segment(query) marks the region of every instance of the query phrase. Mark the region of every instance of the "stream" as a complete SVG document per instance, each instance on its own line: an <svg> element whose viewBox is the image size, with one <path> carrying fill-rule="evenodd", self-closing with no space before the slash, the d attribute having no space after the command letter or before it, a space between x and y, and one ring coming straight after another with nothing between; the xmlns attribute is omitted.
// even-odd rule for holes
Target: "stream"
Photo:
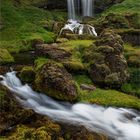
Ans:
<svg viewBox="0 0 140 140"><path fill-rule="evenodd" d="M56 121L63 122L75 125L83 126L90 130L91 131L99 133L102 133L109 136L116 140L140 140L140 112L137 111L132 109L119 108L111 107L105 107L93 104L87 104L81 103L71 104L67 102L57 101L56 101L42 93L38 93L32 90L32 88L28 85L27 84L23 85L20 80L16 77L16 73L17 72L13 71L4 75L4 76L0 75L0 79L1 79L0 83L8 88L13 93L16 98L23 106L23 107L31 109L35 111L36 113L49 116L51 118Z"/></svg>

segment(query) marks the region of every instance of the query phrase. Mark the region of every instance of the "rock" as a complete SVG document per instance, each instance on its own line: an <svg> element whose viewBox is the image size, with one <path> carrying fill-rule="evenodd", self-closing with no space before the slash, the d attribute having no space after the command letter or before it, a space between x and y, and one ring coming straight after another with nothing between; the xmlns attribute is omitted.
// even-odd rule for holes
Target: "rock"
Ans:
<svg viewBox="0 0 140 140"><path fill-rule="evenodd" d="M96 38L95 36L87 34L81 35L77 34L73 34L71 31L71 33L67 33L60 36L67 38L69 40L92 40Z"/></svg>
<svg viewBox="0 0 140 140"><path fill-rule="evenodd" d="M71 53L67 51L65 51L65 50L58 47L58 44L54 43L52 44L44 44L36 46L35 51L36 55L39 56L44 56L51 59L58 61L62 61L69 58L71 55Z"/></svg>
<svg viewBox="0 0 140 140"><path fill-rule="evenodd" d="M84 90L92 91L96 90L96 87L92 85L89 85L81 84L80 87L83 91Z"/></svg>
<svg viewBox="0 0 140 140"><path fill-rule="evenodd" d="M100 36L95 43L97 45L92 45L91 49L89 50L91 51L90 55L88 54L85 58L89 56L91 60L90 61L90 68L89 72L92 79L94 83L95 83L112 87L116 88L121 86L122 84L126 82L129 76L128 72L127 71L127 64L126 60L123 55L123 42L120 36L115 33L114 31L110 30L106 30L102 32Z"/></svg>
<svg viewBox="0 0 140 140"><path fill-rule="evenodd" d="M66 61L62 62L65 68L70 72L76 72L74 73L78 72L76 73L85 72L86 70L86 69L82 62L81 62L77 60L78 61L70 60L68 61Z"/></svg>
<svg viewBox="0 0 140 140"><path fill-rule="evenodd" d="M45 93L50 96L55 98L61 100L73 101L77 99L77 88L74 81L73 80L71 74L68 73L64 67L60 64L53 61L48 60L48 62L42 66L42 67L37 73L35 82L36 84L37 90L39 90L41 92Z"/></svg>
<svg viewBox="0 0 140 140"><path fill-rule="evenodd" d="M116 31L122 38L124 42L129 43L135 46L136 45L140 45L140 40L139 42L140 38L140 29L123 29L125 30L121 29L123 30L116 30Z"/></svg>
<svg viewBox="0 0 140 140"><path fill-rule="evenodd" d="M19 76L21 80L22 81L28 83L32 83L35 79L35 72L33 68L34 67L28 66L24 67L23 67L19 74Z"/></svg>
<svg viewBox="0 0 140 140"><path fill-rule="evenodd" d="M0 66L0 75L2 75L9 71L10 70L8 66Z"/></svg>
<svg viewBox="0 0 140 140"><path fill-rule="evenodd" d="M56 43L64 43L70 41L66 38L57 38Z"/></svg>
<svg viewBox="0 0 140 140"><path fill-rule="evenodd" d="M63 22L54 22L52 31L57 34L58 34L63 27L64 27L65 23Z"/></svg>

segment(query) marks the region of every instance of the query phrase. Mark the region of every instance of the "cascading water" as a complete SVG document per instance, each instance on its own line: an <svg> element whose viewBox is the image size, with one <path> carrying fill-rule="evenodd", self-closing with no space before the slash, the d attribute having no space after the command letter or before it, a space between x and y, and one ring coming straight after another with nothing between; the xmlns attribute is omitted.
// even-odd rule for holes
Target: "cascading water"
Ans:
<svg viewBox="0 0 140 140"><path fill-rule="evenodd" d="M68 10L68 23L61 29L60 34L61 35L64 30L70 30L72 33L81 35L82 34L88 34L92 35L97 36L97 34L95 30L95 28L90 25L86 24L83 24L79 23L79 20L84 17L86 16L91 17L92 17L94 12L93 11L94 4L94 0L67 0ZM80 14L80 9L82 9L82 14Z"/></svg>
<svg viewBox="0 0 140 140"><path fill-rule="evenodd" d="M88 129L92 131L102 133L111 137L115 139L116 140L140 140L140 112L131 109L117 108L110 107L106 108L98 105L78 103L73 105L69 103L65 102L60 102L56 101L49 97L45 95L34 91L26 84L24 86L16 76L16 72L10 72L3 76L1 74L0 78L3 79L0 83L5 86L10 90L11 90L14 95L18 100L24 107L32 109L37 113L44 115L46 115L57 121L64 122L75 125L82 125L86 127Z"/></svg>
<svg viewBox="0 0 140 140"><path fill-rule="evenodd" d="M68 8L68 15L69 19L71 19L75 20L76 17L75 12L76 14L75 7L75 0L67 0Z"/></svg>
<svg viewBox="0 0 140 140"><path fill-rule="evenodd" d="M87 16L92 17L93 15L93 5L94 1L92 0L82 0L83 14L83 16Z"/></svg>

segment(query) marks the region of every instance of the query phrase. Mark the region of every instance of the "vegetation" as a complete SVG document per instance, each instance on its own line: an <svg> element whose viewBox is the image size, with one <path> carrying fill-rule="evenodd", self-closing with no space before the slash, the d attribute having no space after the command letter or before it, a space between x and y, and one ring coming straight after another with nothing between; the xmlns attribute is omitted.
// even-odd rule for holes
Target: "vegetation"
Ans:
<svg viewBox="0 0 140 140"><path fill-rule="evenodd" d="M66 13L65 9L61 9L64 5L63 1L56 6L61 8L59 9L48 9L45 4L49 1L50 5L59 1L55 0L30 0L0 0L0 72L7 71L7 64L11 65L16 69L20 69L17 75L23 83L27 83L37 91L45 94L57 100L60 100L72 102L78 102L96 104L108 107L110 106L117 107L131 108L140 110L140 50L139 46L135 46L128 43L123 45L123 41L134 43L139 44L138 40L140 29L140 13L139 9L140 5L140 0L122 0L121 2L117 0L112 1L110 0L101 6L99 0L96 4L95 8L100 10L107 9L94 19L86 17L84 23L89 22L89 24L94 25L98 33L102 33L96 38L89 35L79 35L69 34L64 37L66 38L58 38L57 34L66 21ZM55 123L45 116L39 115L31 110L22 108L7 88L0 85L0 134L4 131L4 137L0 136L0 140L6 139L10 140L31 139L39 140L38 139L46 140L56 139L60 140L79 139L97 139L90 132L86 132L82 127L75 133L76 129L71 130L62 127L60 125ZM35 52L35 61L28 55L31 66L27 65L25 57L25 53L31 52L31 51ZM18 64L17 62L18 56L21 52L23 53L22 58ZM91 90L82 88L83 85L89 87L95 87ZM75 135L73 137L73 130ZM105 137L101 135L102 139ZM111 7L106 9L110 5ZM101 11L97 11L98 14ZM121 35L124 40L122 40Z"/></svg>
<svg viewBox="0 0 140 140"><path fill-rule="evenodd" d="M8 63L10 63L14 62L14 59L9 52L5 49L0 48L0 65Z"/></svg>
<svg viewBox="0 0 140 140"><path fill-rule="evenodd" d="M35 73L33 67L29 66L25 66L27 67L23 67L19 75L19 76L23 82L29 83L34 81L35 79Z"/></svg>
<svg viewBox="0 0 140 140"><path fill-rule="evenodd" d="M140 15L139 7L140 5L139 0L134 0L136 1L130 0L124 0L123 2L113 5L113 6L106 10L105 14L109 13L113 13L111 12L116 13L122 14L127 13L125 14L130 13L139 13Z"/></svg>
<svg viewBox="0 0 140 140"><path fill-rule="evenodd" d="M138 109L140 108L140 99L139 99L136 97L129 95L125 94L122 92L116 90L108 89L103 89L96 87L98 88L94 91L79 90L80 94L79 92L79 101L89 103L93 103L106 106L110 106L125 107L129 107L133 108ZM92 82L87 75L75 75L73 76L75 80L78 84L79 87L82 84L89 84L89 85L93 84Z"/></svg>
<svg viewBox="0 0 140 140"><path fill-rule="evenodd" d="M30 5L22 4L18 5L18 7L14 5L14 1L6 0L1 0L1 6L0 4L1 14L1 20L2 28L0 34L0 48L5 48L9 50L10 52L14 52L25 51L31 49L33 40L37 40L39 39L43 40L47 43L49 43L54 42L55 38L55 34L45 30L43 27L46 23L47 24L55 19L55 21L57 20L61 20L65 18L65 13L60 12L56 11L57 12L52 12L46 11Z"/></svg>

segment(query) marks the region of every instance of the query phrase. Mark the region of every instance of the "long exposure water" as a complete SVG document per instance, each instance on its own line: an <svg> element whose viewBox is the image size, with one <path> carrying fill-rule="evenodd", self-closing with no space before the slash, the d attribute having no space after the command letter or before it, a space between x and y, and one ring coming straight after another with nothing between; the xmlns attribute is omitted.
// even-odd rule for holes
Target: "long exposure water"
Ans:
<svg viewBox="0 0 140 140"><path fill-rule="evenodd" d="M109 107L105 108L105 107L93 104L87 104L81 103L71 104L67 102L62 102L56 101L49 97L41 93L38 93L32 90L32 88L28 85L27 84L23 85L20 80L16 76L16 72L12 71L14 72L9 72L5 75L4 76L0 75L1 80L0 83L8 88L13 94L23 107L32 109L33 110L37 113L44 115L46 115L53 119L57 121L64 122L75 125L80 125L84 126L91 131L98 132L102 133L111 137L117 140L140 140L140 112L131 109L119 108Z"/></svg>

